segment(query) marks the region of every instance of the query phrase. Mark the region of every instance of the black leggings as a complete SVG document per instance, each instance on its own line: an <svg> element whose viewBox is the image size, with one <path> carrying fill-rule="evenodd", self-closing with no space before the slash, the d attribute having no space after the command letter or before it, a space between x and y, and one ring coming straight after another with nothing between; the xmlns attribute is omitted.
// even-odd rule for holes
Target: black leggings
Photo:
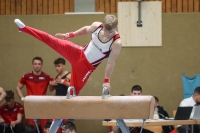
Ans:
<svg viewBox="0 0 200 133"><path fill-rule="evenodd" d="M5 127L5 133L12 133L14 132L15 133L23 133L23 125L21 124L16 124L14 128L11 128L13 129L11 130L10 126ZM4 133L3 130L4 132L4 126L2 125L0 125L0 133ZM12 131L12 130L14 131L12 132Z"/></svg>

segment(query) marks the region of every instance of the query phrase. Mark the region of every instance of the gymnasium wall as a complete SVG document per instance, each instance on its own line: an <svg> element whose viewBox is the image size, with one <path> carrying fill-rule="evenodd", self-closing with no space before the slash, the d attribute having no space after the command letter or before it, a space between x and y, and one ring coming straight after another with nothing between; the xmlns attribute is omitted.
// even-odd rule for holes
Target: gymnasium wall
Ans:
<svg viewBox="0 0 200 133"><path fill-rule="evenodd" d="M160 100L160 105L165 107L165 108L172 117L172 110L176 109L183 97L182 84L181 76L184 74L192 76L199 72L200 58L199 54L200 44L199 46L200 39L199 35L200 29L200 13L163 13L162 24L162 29L163 43L161 47L127 47L122 49L118 59L117 58L115 69L112 75L111 80L112 89L111 93L113 96L122 94L129 95L132 86L138 84L142 86L143 90L143 95L156 95ZM105 15L20 15L22 16L14 15L1 15L0 18L0 73L1 77L0 84L5 90L14 90L22 75L32 70L31 61L34 56L41 56L44 60L43 71L55 77L56 75L55 69L53 63L55 59L61 56L49 47L30 36L23 33L19 33L16 26L13 22L15 18L20 18L25 24L47 32L53 35L58 32L66 32L75 30L85 25L89 25L94 21L101 21ZM102 87L102 83L104 76L106 61L104 61L91 76L86 85L81 92L80 95L85 96L101 95ZM104 132L108 132L108 127L103 127L100 120L75 120L75 124L77 125L77 132L82 133L91 132L95 132L99 133ZM70 40L80 45L84 45L88 43L91 37L89 35L82 37L76 37ZM66 66L67 70L71 70L69 63ZM16 101L21 101L15 93ZM22 92L25 94L25 87Z"/></svg>
<svg viewBox="0 0 200 133"><path fill-rule="evenodd" d="M163 13L167 13L174 12L172 13L179 12L199 12L200 6L199 4L200 2L199 0L142 0L143 3L143 1L147 2L160 1L162 2L162 11ZM137 0L95 0L95 8L96 12L114 13L116 13L118 9L118 7L117 3L120 2L137 2ZM141 5L142 7L142 4Z"/></svg>

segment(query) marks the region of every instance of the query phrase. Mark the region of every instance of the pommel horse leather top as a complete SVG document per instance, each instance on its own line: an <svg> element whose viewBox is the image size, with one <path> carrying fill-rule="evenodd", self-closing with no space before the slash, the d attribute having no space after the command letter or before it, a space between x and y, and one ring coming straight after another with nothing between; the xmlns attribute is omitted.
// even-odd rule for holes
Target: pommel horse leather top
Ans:
<svg viewBox="0 0 200 133"><path fill-rule="evenodd" d="M24 102L25 114L26 118L35 119L49 119L60 118L83 119L137 119L149 119L153 117L155 99L151 96L111 96L105 99L102 99L101 96L78 96L74 97L71 99L66 99L66 96L29 96L25 97Z"/></svg>

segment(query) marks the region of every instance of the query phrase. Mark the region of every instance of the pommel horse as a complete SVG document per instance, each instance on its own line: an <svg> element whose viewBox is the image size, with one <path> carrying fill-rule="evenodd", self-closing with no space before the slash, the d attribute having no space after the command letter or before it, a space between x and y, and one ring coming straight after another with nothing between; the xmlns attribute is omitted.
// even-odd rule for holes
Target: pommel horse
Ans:
<svg viewBox="0 0 200 133"><path fill-rule="evenodd" d="M76 93L74 87L68 87L67 99L66 96L26 96L24 100L25 116L29 119L57 119L57 125L52 125L56 127L51 127L50 133L56 133L57 129L64 118L73 119L116 119L118 126L122 131L124 133L130 133L130 132L123 119L143 119L142 130L144 125L145 120L153 118L155 99L151 96L110 96L110 92L106 92L107 89L103 87L102 96L76 96ZM73 90L73 95L69 95L71 90Z"/></svg>

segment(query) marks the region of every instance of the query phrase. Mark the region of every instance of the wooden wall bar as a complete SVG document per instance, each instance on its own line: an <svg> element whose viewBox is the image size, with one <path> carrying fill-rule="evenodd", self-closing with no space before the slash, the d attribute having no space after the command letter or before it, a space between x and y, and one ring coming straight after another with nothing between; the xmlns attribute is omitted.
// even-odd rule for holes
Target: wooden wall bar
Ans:
<svg viewBox="0 0 200 133"><path fill-rule="evenodd" d="M74 0L0 0L0 15L5 15L26 14L63 14L66 12L74 12Z"/></svg>
<svg viewBox="0 0 200 133"><path fill-rule="evenodd" d="M0 0L0 15L7 15L24 14L22 15L29 14L63 14L66 12L74 12L74 0ZM200 0L141 0L144 1L162 1L162 11L163 13L176 12L199 12L200 10ZM136 1L138 0L95 0L95 8L96 12L115 13L117 13L117 3L121 1L125 2Z"/></svg>
<svg viewBox="0 0 200 133"><path fill-rule="evenodd" d="M176 12L199 12L200 4L200 0L141 0L144 1L162 1L162 11L163 13ZM138 1L136 0L97 0L95 1L96 7L96 12L114 13L117 13L117 2L123 2Z"/></svg>

